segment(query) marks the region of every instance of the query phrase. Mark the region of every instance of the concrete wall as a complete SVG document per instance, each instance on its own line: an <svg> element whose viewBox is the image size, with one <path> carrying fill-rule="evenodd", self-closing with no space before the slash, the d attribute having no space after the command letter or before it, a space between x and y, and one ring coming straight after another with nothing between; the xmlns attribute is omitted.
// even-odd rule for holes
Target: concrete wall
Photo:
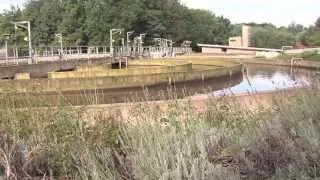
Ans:
<svg viewBox="0 0 320 180"><path fill-rule="evenodd" d="M255 55L256 53L256 51L243 50L231 49L225 49L225 50L224 52L223 48L216 48L206 47L202 47L202 53L209 54L233 54L250 55Z"/></svg>
<svg viewBox="0 0 320 180"><path fill-rule="evenodd" d="M28 81L22 80L17 80L13 81L9 80L0 81L0 92L4 93L21 92L46 92L73 91L89 89L108 89L130 87L135 87L151 85L187 81L198 80L202 80L224 76L227 76L241 72L242 68L242 64L234 64L233 66L227 67L216 68L205 70L196 70L185 72L179 72L167 73L144 75L123 76L113 77L82 78L66 79L32 79Z"/></svg>
<svg viewBox="0 0 320 180"><path fill-rule="evenodd" d="M209 53L214 54L224 54L227 52L224 52L222 48L216 48L202 47L202 51L201 52L205 54L211 54Z"/></svg>
<svg viewBox="0 0 320 180"><path fill-rule="evenodd" d="M234 54L249 55L255 55L256 53L256 51L241 50L232 49L228 49L227 54Z"/></svg>
<svg viewBox="0 0 320 180"><path fill-rule="evenodd" d="M242 34L241 36L231 37L229 39L229 46L234 47L250 47L251 30L251 26L247 25L242 25Z"/></svg>
<svg viewBox="0 0 320 180"><path fill-rule="evenodd" d="M17 80L30 80L30 74L28 73L19 73L15 74L15 75L14 79Z"/></svg>
<svg viewBox="0 0 320 180"><path fill-rule="evenodd" d="M248 25L243 25L242 28L242 47L250 47L250 41L251 31L251 27Z"/></svg>
<svg viewBox="0 0 320 180"><path fill-rule="evenodd" d="M12 78L18 73L30 73L30 77L33 78L47 77L48 76L48 72L65 70L72 69L73 69L78 65L95 64L102 64L111 60L108 58L103 58L101 59L81 60L60 61L53 62L49 62L27 65L29 64L20 65L4 66L0 66L0 79L8 78Z"/></svg>
<svg viewBox="0 0 320 180"><path fill-rule="evenodd" d="M186 72L192 70L192 64L184 61L176 61L170 60L172 61L133 61L129 62L129 68L125 69L110 69L106 66L102 67L102 66L98 67L88 68L81 68L76 71L64 72L52 72L48 73L48 77L53 79L74 78L79 78L102 77L109 77L125 76L144 75L179 72ZM130 66L135 66L140 65L135 68L130 68Z"/></svg>

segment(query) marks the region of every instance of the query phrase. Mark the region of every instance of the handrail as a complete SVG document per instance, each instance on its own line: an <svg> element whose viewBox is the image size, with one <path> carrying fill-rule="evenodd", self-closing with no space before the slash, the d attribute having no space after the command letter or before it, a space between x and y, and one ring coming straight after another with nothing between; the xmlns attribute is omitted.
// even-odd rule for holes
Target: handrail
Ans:
<svg viewBox="0 0 320 180"><path fill-rule="evenodd" d="M295 66L295 62L299 60L305 60L303 58L299 58L293 57L291 60L291 66L292 68L294 64Z"/></svg>

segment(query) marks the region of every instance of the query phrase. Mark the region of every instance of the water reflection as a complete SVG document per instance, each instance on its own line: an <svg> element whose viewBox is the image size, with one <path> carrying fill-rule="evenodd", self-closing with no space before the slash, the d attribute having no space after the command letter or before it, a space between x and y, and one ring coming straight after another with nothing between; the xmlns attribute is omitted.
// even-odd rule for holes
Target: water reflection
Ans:
<svg viewBox="0 0 320 180"><path fill-rule="evenodd" d="M274 91L284 89L289 89L302 87L307 86L311 84L312 71L303 69L292 69L289 67L260 66L252 66L247 67L244 73L244 77L242 82L235 86L221 90L213 92L214 96L220 96L229 94L250 93L270 91Z"/></svg>

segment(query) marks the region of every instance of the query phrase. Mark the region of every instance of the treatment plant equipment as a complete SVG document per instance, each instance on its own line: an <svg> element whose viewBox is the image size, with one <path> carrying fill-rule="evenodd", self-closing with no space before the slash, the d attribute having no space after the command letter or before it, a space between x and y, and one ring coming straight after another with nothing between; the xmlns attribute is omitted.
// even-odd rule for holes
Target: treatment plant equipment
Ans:
<svg viewBox="0 0 320 180"><path fill-rule="evenodd" d="M191 93L199 90L199 87L205 86L209 86L208 82L214 79L225 79L219 88L225 88L229 85L235 85L225 82L231 79L237 79L237 77L242 77L242 64L236 62L212 59L192 59L188 60L178 59L136 60L126 60L120 59L114 62L110 59L107 61L93 61L89 63L80 62L72 64L60 64L45 66L42 64L34 64L32 68L27 69L25 64L25 69L21 69L10 78L0 80L0 93L11 96L24 98L31 94L35 98L43 97L43 99L54 97L53 100L45 100L49 102L55 102L59 99L61 94L65 97L73 96L70 101L80 101L81 97L83 93L95 94L97 92L103 92L101 103L119 102L119 98L126 98L131 97L134 92L141 93L144 88L158 89L165 89L168 87L179 87L181 91L185 88ZM0 74L3 78L11 72L8 71L4 74ZM240 79L234 83L240 83L242 79ZM42 67L43 72L40 72Z"/></svg>
<svg viewBox="0 0 320 180"><path fill-rule="evenodd" d="M91 59L111 57L150 58L166 58L173 57L177 54L189 53L193 51L190 47L190 44L184 42L191 42L185 40L181 47L173 47L174 42L172 40L163 38L155 38L159 39L159 43L154 46L147 46L144 44L146 33L137 34L133 31L124 32L126 31L123 29L110 29L110 46L68 46L63 43L63 33L56 33L55 36L59 42L59 46L37 46L39 47L32 46L30 21L22 21L20 22L12 22L16 28L22 28L28 30L28 37L24 38L29 43L29 47L8 45L6 40L5 48L0 48L0 65L34 64L51 61L86 59ZM134 35L138 35L135 38L129 38ZM119 41L120 38L121 44Z"/></svg>
<svg viewBox="0 0 320 180"><path fill-rule="evenodd" d="M73 91L91 89L124 88L129 87L140 86L138 87L160 84L168 84L177 82L192 81L204 81L207 79L230 75L242 72L242 64L231 61L224 61L211 59L191 60L176 60L172 59L166 60L139 60L123 61L121 64L121 69L118 64L106 63L95 65L90 65L86 64L80 65L74 64L74 66L65 71L58 69L55 71L47 72L47 78L36 78L28 72L20 72L15 75L15 80L0 80L0 93L25 92L44 92Z"/></svg>

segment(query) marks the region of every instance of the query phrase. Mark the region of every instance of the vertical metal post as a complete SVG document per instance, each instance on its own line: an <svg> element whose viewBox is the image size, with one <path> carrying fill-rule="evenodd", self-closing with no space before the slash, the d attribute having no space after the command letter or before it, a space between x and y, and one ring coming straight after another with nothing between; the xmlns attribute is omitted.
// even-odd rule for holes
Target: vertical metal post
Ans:
<svg viewBox="0 0 320 180"><path fill-rule="evenodd" d="M60 40L60 45L61 53L61 57L63 54L63 38L61 33Z"/></svg>
<svg viewBox="0 0 320 180"><path fill-rule="evenodd" d="M19 48L15 47L15 54L16 60L16 64L19 64L19 58L18 49Z"/></svg>
<svg viewBox="0 0 320 180"><path fill-rule="evenodd" d="M130 34L131 36L134 32L135 31L131 31L127 32L126 46L126 50L128 54L129 56L130 54L131 48L130 45L130 41L131 43L130 38Z"/></svg>
<svg viewBox="0 0 320 180"><path fill-rule="evenodd" d="M60 33L54 35L58 38L59 38L60 45L59 56L60 54L60 59L64 58L63 57L64 52L63 47L63 35Z"/></svg>
<svg viewBox="0 0 320 180"><path fill-rule="evenodd" d="M121 56L123 56L124 52L125 45L125 41L123 37L121 40L122 44L121 51Z"/></svg>
<svg viewBox="0 0 320 180"><path fill-rule="evenodd" d="M28 40L29 44L28 42L29 46L29 57L28 64L31 64L33 62L32 47L31 32L31 26L30 21L22 21L18 22L12 22L10 23L14 24L16 30L19 27L23 28L27 30L28 30ZM27 24L27 26L24 25Z"/></svg>
<svg viewBox="0 0 320 180"><path fill-rule="evenodd" d="M29 56L30 60L29 64L33 63L32 50L31 34L31 26L29 21L27 22L28 28L28 35L29 49Z"/></svg>
<svg viewBox="0 0 320 180"><path fill-rule="evenodd" d="M112 35L113 31L111 28L110 33L110 56L113 57L113 39Z"/></svg>
<svg viewBox="0 0 320 180"><path fill-rule="evenodd" d="M5 44L6 56L6 64L8 64L8 44L7 40L5 40Z"/></svg>
<svg viewBox="0 0 320 180"><path fill-rule="evenodd" d="M127 47L126 45L128 54L129 56L129 42L130 44L129 36L130 32L127 32L127 40L126 38L127 45L126 43Z"/></svg>

